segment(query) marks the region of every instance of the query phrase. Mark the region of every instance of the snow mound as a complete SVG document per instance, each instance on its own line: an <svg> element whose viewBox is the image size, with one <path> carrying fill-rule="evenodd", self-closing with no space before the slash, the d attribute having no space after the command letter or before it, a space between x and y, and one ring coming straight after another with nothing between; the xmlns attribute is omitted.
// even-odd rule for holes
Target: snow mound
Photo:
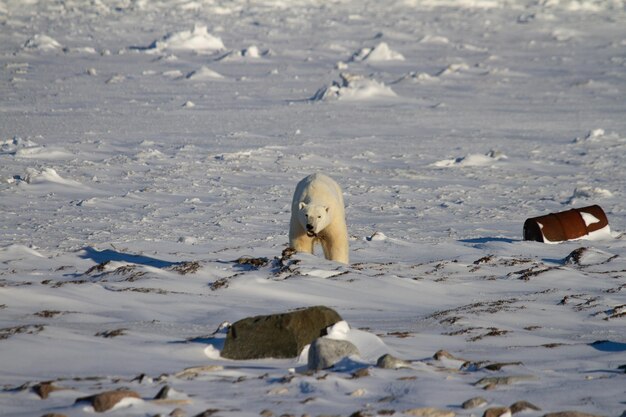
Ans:
<svg viewBox="0 0 626 417"><path fill-rule="evenodd" d="M581 186L574 189L573 193L569 200L569 203L573 203L579 199L589 199L610 198L614 196L612 192L609 190L597 187L587 186Z"/></svg>
<svg viewBox="0 0 626 417"><path fill-rule="evenodd" d="M435 162L431 166L443 168L454 167L481 167L490 166L499 160L508 159L508 157L499 151L492 150L485 154L469 154L465 156L451 159L447 159Z"/></svg>
<svg viewBox="0 0 626 417"><path fill-rule="evenodd" d="M424 72L419 72L411 71L400 78L393 83L399 83L405 81L409 81L415 83L430 83L437 82L441 79Z"/></svg>
<svg viewBox="0 0 626 417"><path fill-rule="evenodd" d="M166 35L160 40L155 41L147 50L151 53L158 53L164 51L192 51L201 54L210 54L225 50L225 48L221 38L215 36L209 33L206 26L201 25L197 25L191 30L187 30Z"/></svg>
<svg viewBox="0 0 626 417"><path fill-rule="evenodd" d="M74 156L69 152L59 148L49 148L42 146L40 147L33 147L19 149L15 153L16 158L34 159L38 159L55 160L72 158Z"/></svg>
<svg viewBox="0 0 626 417"><path fill-rule="evenodd" d="M334 81L332 85L319 89L311 99L314 101L321 101L338 100L355 101L372 99L398 97L392 89L381 82L358 75L340 73L341 83Z"/></svg>
<svg viewBox="0 0 626 417"><path fill-rule="evenodd" d="M22 149L35 148L40 146L38 144L28 139L24 139L16 136L12 139L4 140L0 140L0 154L14 154L18 152L18 150Z"/></svg>
<svg viewBox="0 0 626 417"><path fill-rule="evenodd" d="M134 159L138 161L144 161L152 159L164 159L165 155L161 152L160 151L155 149L149 148L150 149L140 151L135 155Z"/></svg>
<svg viewBox="0 0 626 417"><path fill-rule="evenodd" d="M568 255L563 261L564 264L575 265L582 266L582 267L607 263L616 257L615 254L594 248L581 247Z"/></svg>
<svg viewBox="0 0 626 417"><path fill-rule="evenodd" d="M619 140L619 135L615 133L607 133L604 129L600 128L595 129L591 130L583 137L578 137L574 139L574 143L589 142L598 142L610 140Z"/></svg>
<svg viewBox="0 0 626 417"><path fill-rule="evenodd" d="M252 45L247 48L241 50L237 50L231 51L218 59L221 61L233 61L235 60L258 59L272 54L270 50L261 51L256 45Z"/></svg>
<svg viewBox="0 0 626 417"><path fill-rule="evenodd" d="M501 8L503 5L501 0L404 0L406 5L413 8L418 7L430 9L430 8L445 7L451 7L465 9L492 9Z"/></svg>
<svg viewBox="0 0 626 417"><path fill-rule="evenodd" d="M454 63L441 70L440 72L435 75L440 76L444 76L466 72L470 69L469 65L465 63Z"/></svg>
<svg viewBox="0 0 626 417"><path fill-rule="evenodd" d="M196 81L208 81L218 79L223 79L224 76L213 70L203 65L199 70L193 71L187 74L185 78L189 80Z"/></svg>
<svg viewBox="0 0 626 417"><path fill-rule="evenodd" d="M373 48L363 48L353 54L351 61L356 62L368 61L369 62L379 62L399 60L401 61L406 60L404 56L398 52L394 51L389 47L387 43L382 42Z"/></svg>
<svg viewBox="0 0 626 417"><path fill-rule="evenodd" d="M346 321L340 321L326 329L327 333L324 337L335 340L345 340L350 342L356 346L360 353L360 358L366 362L375 363L378 358L385 354L397 354L394 350L387 346L384 341L374 334L366 331L351 328ZM302 363L306 363L310 345L306 345L300 354L298 362Z"/></svg>
<svg viewBox="0 0 626 417"><path fill-rule="evenodd" d="M41 184L47 184L52 183L71 186L81 186L82 184L76 181L62 178L54 169L50 168L44 168L40 170L33 168L26 168L26 174L22 179L28 184L34 185Z"/></svg>
<svg viewBox="0 0 626 417"><path fill-rule="evenodd" d="M32 257L45 258L45 256L36 250L24 245L14 244L3 247L0 247L0 259L4 260L11 259L20 259L26 257Z"/></svg>
<svg viewBox="0 0 626 417"><path fill-rule="evenodd" d="M423 44L425 44L446 45L450 43L449 39L443 36L431 35L425 35L419 42Z"/></svg>
<svg viewBox="0 0 626 417"><path fill-rule="evenodd" d="M25 49L37 50L46 52L50 52L62 49L62 47L60 43L51 37L46 35L38 34L26 41L24 45Z"/></svg>

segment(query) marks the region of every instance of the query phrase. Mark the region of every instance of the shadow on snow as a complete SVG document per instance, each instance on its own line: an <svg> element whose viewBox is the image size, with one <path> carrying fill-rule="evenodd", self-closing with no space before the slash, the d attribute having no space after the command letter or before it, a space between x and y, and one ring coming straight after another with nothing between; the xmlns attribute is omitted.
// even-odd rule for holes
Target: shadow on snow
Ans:
<svg viewBox="0 0 626 417"><path fill-rule="evenodd" d="M90 259L99 264L105 263L111 261L132 263L135 264L149 266L162 269L174 266L180 264L180 262L171 262L149 257L148 256L124 253L108 249L100 251L91 247L86 247L83 249L84 253L80 256L85 259Z"/></svg>

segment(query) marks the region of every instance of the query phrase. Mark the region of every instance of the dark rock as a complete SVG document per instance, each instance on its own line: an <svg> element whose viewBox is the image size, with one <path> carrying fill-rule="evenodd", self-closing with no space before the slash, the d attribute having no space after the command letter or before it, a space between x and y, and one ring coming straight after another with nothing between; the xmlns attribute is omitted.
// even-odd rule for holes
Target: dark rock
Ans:
<svg viewBox="0 0 626 417"><path fill-rule="evenodd" d="M50 393L55 391L62 390L62 388L60 388L54 385L54 383L50 381L45 381L47 382L42 382L34 386L33 387L33 391L42 399L46 399L48 398Z"/></svg>
<svg viewBox="0 0 626 417"><path fill-rule="evenodd" d="M511 413L514 414L527 410L540 411L541 409L533 404L526 401L519 401L512 404L509 408L511 409Z"/></svg>
<svg viewBox="0 0 626 417"><path fill-rule="evenodd" d="M488 401L482 397L475 397L466 401L462 404L462 408L465 409L471 409L479 407L486 405Z"/></svg>
<svg viewBox="0 0 626 417"><path fill-rule="evenodd" d="M167 399L170 397L170 393L171 389L170 387L166 385L160 390L154 398L156 400L162 400Z"/></svg>
<svg viewBox="0 0 626 417"><path fill-rule="evenodd" d="M511 416L511 410L507 407L493 407L488 409L484 411L483 417L502 417Z"/></svg>
<svg viewBox="0 0 626 417"><path fill-rule="evenodd" d="M372 417L375 415L363 410L359 410L351 414L350 417Z"/></svg>
<svg viewBox="0 0 626 417"><path fill-rule="evenodd" d="M352 375L352 376L354 379L371 376L368 368L363 368L356 370Z"/></svg>
<svg viewBox="0 0 626 417"><path fill-rule="evenodd" d="M126 398L135 398L139 399L141 398L138 393L128 390L119 390L117 391L109 391L86 397L79 398L75 401L76 403L83 402L87 402L92 405L95 412L103 412L109 410L122 400Z"/></svg>
<svg viewBox="0 0 626 417"><path fill-rule="evenodd" d="M326 328L342 320L337 312L327 307L319 306L297 310L287 313L252 317L243 319L232 324L229 330L221 356L230 359L288 358L296 357L304 347L323 335Z"/></svg>
<svg viewBox="0 0 626 417"><path fill-rule="evenodd" d="M199 414L198 414L194 417L210 417L222 410L216 409L208 409L203 412Z"/></svg>
<svg viewBox="0 0 626 417"><path fill-rule="evenodd" d="M417 417L455 417L456 413L450 410L440 409L435 408L431 407L422 407L420 408L415 408L408 410L403 411L404 414L406 414Z"/></svg>
<svg viewBox="0 0 626 417"><path fill-rule="evenodd" d="M41 416L42 417L68 417L64 414L54 413L48 413Z"/></svg>
<svg viewBox="0 0 626 417"><path fill-rule="evenodd" d="M177 408L173 410L172 411L169 415L171 417L184 417L187 415L185 411L184 410L180 408Z"/></svg>
<svg viewBox="0 0 626 417"><path fill-rule="evenodd" d="M446 359L455 360L459 361L466 362L464 359L458 358L452 355L452 354L445 350L439 350L434 354L433 359L441 361L441 360Z"/></svg>
<svg viewBox="0 0 626 417"><path fill-rule="evenodd" d="M344 358L353 355L360 355L358 348L350 342L345 340L338 340L326 338L318 338L311 344L308 355L308 370L319 370L331 367Z"/></svg>
<svg viewBox="0 0 626 417"><path fill-rule="evenodd" d="M484 368L491 371L498 371L507 366L520 366L524 364L521 362L506 362L504 363L495 363L487 365Z"/></svg>

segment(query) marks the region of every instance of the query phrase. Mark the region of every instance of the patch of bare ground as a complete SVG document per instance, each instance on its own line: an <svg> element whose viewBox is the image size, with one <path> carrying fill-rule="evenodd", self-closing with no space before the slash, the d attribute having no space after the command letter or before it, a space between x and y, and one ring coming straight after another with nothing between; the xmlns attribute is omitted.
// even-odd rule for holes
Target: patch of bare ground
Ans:
<svg viewBox="0 0 626 417"><path fill-rule="evenodd" d="M494 314L503 311L515 311L525 309L525 306L514 306L513 304L520 302L519 298L510 298L508 299L504 299L492 301L485 301L477 302L442 311L436 312L426 317L427 321L429 319L439 320L443 324L447 324L443 321L450 319L445 316L452 316L457 319L457 315L462 313L478 315L483 314Z"/></svg>
<svg viewBox="0 0 626 417"><path fill-rule="evenodd" d="M554 270L561 268L557 266L546 266L542 264L537 264L527 268L513 272L507 274L507 277L514 277L521 280L528 281L533 278L542 274Z"/></svg>
<svg viewBox="0 0 626 417"><path fill-rule="evenodd" d="M100 337L108 338L112 338L124 335L126 335L126 331L129 330L125 328L121 328L119 329L109 330L96 333L95 336Z"/></svg>
<svg viewBox="0 0 626 417"><path fill-rule="evenodd" d="M53 318L60 315L66 314L71 312L67 311L49 310L44 310L34 313L35 316L43 318Z"/></svg>
<svg viewBox="0 0 626 417"><path fill-rule="evenodd" d="M466 340L473 342L481 340L486 337L503 336L510 332L507 330L503 330L495 328L489 328L487 333L472 337Z"/></svg>
<svg viewBox="0 0 626 417"><path fill-rule="evenodd" d="M5 340L12 336L19 334L29 334L33 335L38 333L44 330L45 325L37 324L32 325L24 325L5 328L0 329L0 340Z"/></svg>
<svg viewBox="0 0 626 417"><path fill-rule="evenodd" d="M197 272L201 268L201 264L196 261L189 261L187 262L181 262L169 268L169 270L176 272L182 275L193 274Z"/></svg>
<svg viewBox="0 0 626 417"><path fill-rule="evenodd" d="M133 282L146 275L145 271L137 271L138 265L123 265L111 271L106 271L107 267L110 263L110 261L106 261L92 267L87 270L83 275L93 276L98 278L98 281L107 282L111 276L122 276L124 281Z"/></svg>
<svg viewBox="0 0 626 417"><path fill-rule="evenodd" d="M607 321L620 318L625 318L626 316L626 304L622 304L624 305L619 305L612 308L608 310L598 313L598 315L604 314L603 320Z"/></svg>
<svg viewBox="0 0 626 417"><path fill-rule="evenodd" d="M161 295L165 295L173 293L180 294L182 293L178 292L174 292L165 290L158 288L136 287L132 287L128 288L123 288L117 289L107 288L108 290L116 292L134 292L148 294L148 293Z"/></svg>

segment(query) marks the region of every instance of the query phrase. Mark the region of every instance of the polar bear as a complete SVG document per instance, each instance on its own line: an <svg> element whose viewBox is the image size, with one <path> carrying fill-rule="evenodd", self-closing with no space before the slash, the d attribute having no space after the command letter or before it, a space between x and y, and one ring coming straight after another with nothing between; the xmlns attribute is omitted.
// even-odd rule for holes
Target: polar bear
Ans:
<svg viewBox="0 0 626 417"><path fill-rule="evenodd" d="M346 227L344 202L341 188L335 181L326 175L319 173L315 173L304 178L297 184L292 201L292 208L290 224L289 241L290 247L299 252L313 253L314 243L320 243L326 259L349 264L349 250L347 226Z"/></svg>

